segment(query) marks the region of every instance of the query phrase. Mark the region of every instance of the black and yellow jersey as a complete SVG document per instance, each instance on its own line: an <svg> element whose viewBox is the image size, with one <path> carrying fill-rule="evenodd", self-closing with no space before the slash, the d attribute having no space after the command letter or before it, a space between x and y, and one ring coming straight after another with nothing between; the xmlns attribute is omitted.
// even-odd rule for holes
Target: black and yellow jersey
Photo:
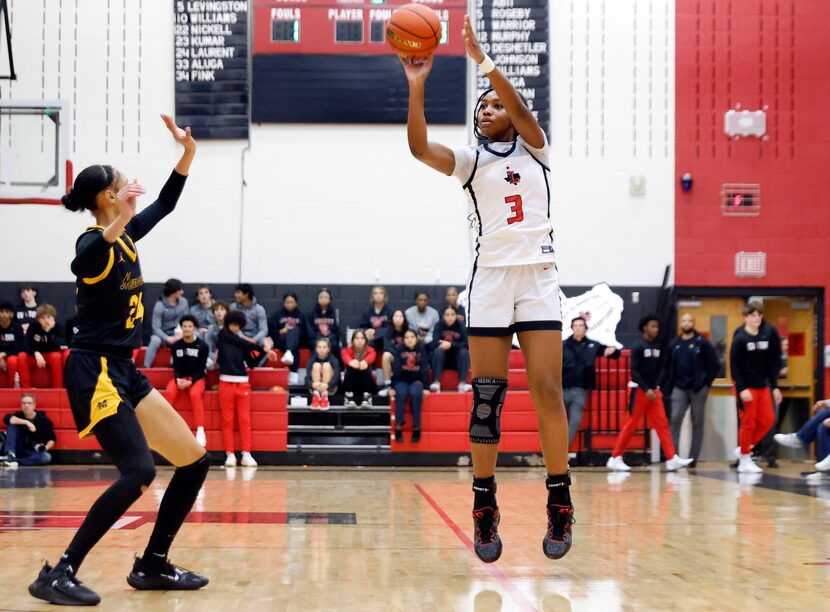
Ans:
<svg viewBox="0 0 830 612"><path fill-rule="evenodd" d="M103 237L104 226L94 226L87 229L76 241L76 255L71 267L76 276L77 306L78 313L74 323L76 331L72 340L72 348L90 349L125 357L131 356L132 350L141 345L144 314L143 298L144 284L136 245L160 220L174 209L187 177L174 171L163 188L157 200L133 217L115 243L110 244Z"/></svg>

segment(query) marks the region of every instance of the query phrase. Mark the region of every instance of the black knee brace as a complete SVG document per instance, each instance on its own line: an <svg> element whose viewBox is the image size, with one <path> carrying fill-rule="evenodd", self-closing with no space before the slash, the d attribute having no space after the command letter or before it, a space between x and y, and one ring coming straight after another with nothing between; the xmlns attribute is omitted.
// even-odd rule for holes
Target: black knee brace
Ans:
<svg viewBox="0 0 830 612"><path fill-rule="evenodd" d="M507 378L491 378L477 377L472 379L473 393L473 404L469 431L471 442L479 444L498 444L500 440L500 417L507 390Z"/></svg>

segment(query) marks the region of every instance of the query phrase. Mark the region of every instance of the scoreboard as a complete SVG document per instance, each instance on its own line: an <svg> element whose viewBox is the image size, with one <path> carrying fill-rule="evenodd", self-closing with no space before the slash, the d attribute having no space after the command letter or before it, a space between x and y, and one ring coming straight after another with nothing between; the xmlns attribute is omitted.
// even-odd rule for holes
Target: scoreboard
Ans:
<svg viewBox="0 0 830 612"><path fill-rule="evenodd" d="M406 123L408 87L399 59L385 42L385 24L394 9L407 0L255 0L253 8L252 106L251 117L253 122L342 123ZM465 0L429 0L421 2L436 11L442 24L442 35L426 90L425 106L428 122L436 124L464 124L466 108L466 71L465 54L461 32L466 6Z"/></svg>
<svg viewBox="0 0 830 612"><path fill-rule="evenodd" d="M545 131L549 130L551 97L550 93L549 40L549 0L475 0L477 35L485 52L492 57L498 67L525 98ZM487 77L479 71L477 75L477 87L480 93L491 86Z"/></svg>
<svg viewBox="0 0 830 612"><path fill-rule="evenodd" d="M194 137L201 139L244 139L248 137L249 124L248 69L248 2L244 0L174 0L174 46L175 112L177 124L191 127Z"/></svg>

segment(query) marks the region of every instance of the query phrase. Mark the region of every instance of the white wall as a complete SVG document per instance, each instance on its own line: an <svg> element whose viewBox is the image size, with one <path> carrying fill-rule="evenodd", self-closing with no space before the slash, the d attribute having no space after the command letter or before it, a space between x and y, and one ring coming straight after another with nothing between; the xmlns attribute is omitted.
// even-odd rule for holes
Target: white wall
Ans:
<svg viewBox="0 0 830 612"><path fill-rule="evenodd" d="M422 166L408 155L404 126L254 125L248 152L243 141L202 143L179 209L140 245L146 280L160 281L174 274L187 281L235 282L241 276L249 282L314 283L464 283L469 266L466 202L457 182ZM673 261L674 0L560 0L552 3L553 159L554 216L563 285L581 285L604 281L618 285L655 285L661 280L663 267ZM50 3L44 20L43 2L10 0L18 82L0 84L2 99L66 99L72 104L71 153L77 171L90 163L112 163L156 192L174 164L178 153L157 116L173 109L172 3L155 0L68 0ZM23 262L0 257L0 280L71 280L68 265L76 236L90 218L43 206L1 206L0 241L6 253L43 252L32 248L33 237L48 250ZM452 146L467 142L465 127L433 128L431 137ZM629 197L629 175L646 176L646 196ZM25 230L37 225L36 235Z"/></svg>

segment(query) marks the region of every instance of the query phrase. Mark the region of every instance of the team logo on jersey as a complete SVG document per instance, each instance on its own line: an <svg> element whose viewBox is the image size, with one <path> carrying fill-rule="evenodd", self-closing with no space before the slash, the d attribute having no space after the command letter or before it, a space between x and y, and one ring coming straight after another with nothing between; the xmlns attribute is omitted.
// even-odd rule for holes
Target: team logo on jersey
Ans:
<svg viewBox="0 0 830 612"><path fill-rule="evenodd" d="M514 171L507 167L506 175L504 179L507 182L512 185L516 185L520 182L521 178L519 173Z"/></svg>

